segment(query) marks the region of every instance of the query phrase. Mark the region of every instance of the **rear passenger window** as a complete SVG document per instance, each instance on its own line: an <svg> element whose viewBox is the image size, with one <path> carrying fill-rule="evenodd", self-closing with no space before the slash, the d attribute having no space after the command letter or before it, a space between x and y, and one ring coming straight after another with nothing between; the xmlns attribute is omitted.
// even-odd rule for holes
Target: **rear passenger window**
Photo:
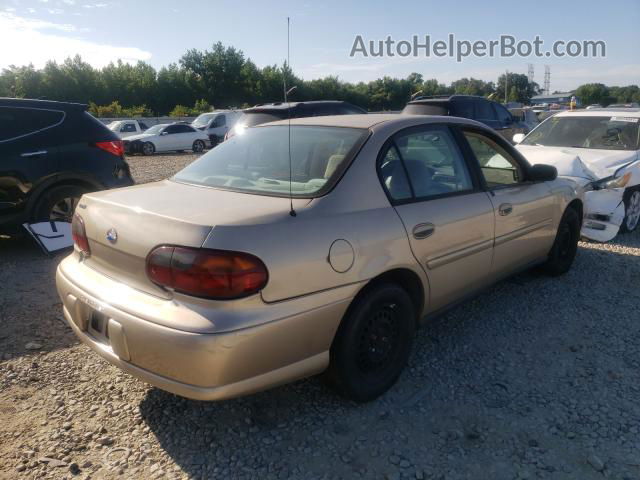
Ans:
<svg viewBox="0 0 640 480"><path fill-rule="evenodd" d="M392 145L388 150L382 159L379 166L379 173L381 181L385 189L391 198L398 201L410 199L413 195L411 189L404 167L401 162L396 147Z"/></svg>
<svg viewBox="0 0 640 480"><path fill-rule="evenodd" d="M64 113L60 111L22 108L0 107L0 142L6 141L34 133L41 130L54 126L59 123L64 117Z"/></svg>
<svg viewBox="0 0 640 480"><path fill-rule="evenodd" d="M421 198L473 189L472 181L464 160L452 136L446 128L436 127L424 131L398 136L395 140L399 153L408 173L411 184L416 198Z"/></svg>
<svg viewBox="0 0 640 480"><path fill-rule="evenodd" d="M396 136L392 145L386 153L379 166L380 178L390 197L395 200L405 200L413 197L419 200L441 195L474 190L469 171L453 137L447 128L437 127L422 131L403 134Z"/></svg>

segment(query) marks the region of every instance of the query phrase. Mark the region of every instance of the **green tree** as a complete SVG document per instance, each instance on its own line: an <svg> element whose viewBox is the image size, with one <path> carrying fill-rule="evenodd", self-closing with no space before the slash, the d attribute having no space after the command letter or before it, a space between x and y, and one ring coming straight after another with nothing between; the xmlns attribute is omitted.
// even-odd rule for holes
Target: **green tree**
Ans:
<svg viewBox="0 0 640 480"><path fill-rule="evenodd" d="M576 89L576 97L581 101L582 105L599 104L604 106L612 102L612 100L608 87L601 83L591 83L582 85Z"/></svg>
<svg viewBox="0 0 640 480"><path fill-rule="evenodd" d="M505 87L508 88L509 92L508 100L520 102L526 104L530 103L531 98L535 95L539 94L540 89L537 83L528 81L528 77L524 74L510 73L501 75L498 80L495 92L495 98L499 101L503 101L505 97ZM515 95L511 93L512 88L515 88Z"/></svg>

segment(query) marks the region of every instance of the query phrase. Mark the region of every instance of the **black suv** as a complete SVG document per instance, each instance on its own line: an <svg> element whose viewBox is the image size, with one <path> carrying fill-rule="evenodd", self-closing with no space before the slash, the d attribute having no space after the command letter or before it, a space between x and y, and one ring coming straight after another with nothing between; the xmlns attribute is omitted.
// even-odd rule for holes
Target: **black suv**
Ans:
<svg viewBox="0 0 640 480"><path fill-rule="evenodd" d="M327 100L328 101L285 102L281 102L258 105L250 108L244 109L243 113L236 123L236 127L251 127L270 122L291 118L295 118L336 115L361 114L366 114L368 111L347 102ZM234 129L230 129L225 136L226 139L234 135Z"/></svg>
<svg viewBox="0 0 640 480"><path fill-rule="evenodd" d="M128 165L125 160L123 145L119 137L86 111L87 105L49 101L0 98L0 230L10 233L16 232L22 223L47 220L70 221L75 205L83 193L102 189L133 185Z"/></svg>
<svg viewBox="0 0 640 480"><path fill-rule="evenodd" d="M435 96L419 97L407 104L403 110L402 114L425 115L439 115L463 117L475 120L494 129L510 142L513 143L512 138L517 133L528 133L529 129L525 124L518 122L504 106L498 103L479 96L461 95L452 95L450 96Z"/></svg>

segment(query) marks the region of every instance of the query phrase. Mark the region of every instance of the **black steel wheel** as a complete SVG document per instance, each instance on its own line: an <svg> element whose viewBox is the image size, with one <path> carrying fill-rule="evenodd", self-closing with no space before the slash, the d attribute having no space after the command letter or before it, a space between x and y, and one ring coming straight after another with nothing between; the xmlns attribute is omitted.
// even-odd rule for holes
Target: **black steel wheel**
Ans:
<svg viewBox="0 0 640 480"><path fill-rule="evenodd" d="M384 393L396 382L405 366L410 353L416 324L416 315L414 306L407 292L396 284L378 284L370 287L355 299L342 321L332 345L330 353L330 365L325 375L330 384L342 395L358 402L370 401Z"/></svg>

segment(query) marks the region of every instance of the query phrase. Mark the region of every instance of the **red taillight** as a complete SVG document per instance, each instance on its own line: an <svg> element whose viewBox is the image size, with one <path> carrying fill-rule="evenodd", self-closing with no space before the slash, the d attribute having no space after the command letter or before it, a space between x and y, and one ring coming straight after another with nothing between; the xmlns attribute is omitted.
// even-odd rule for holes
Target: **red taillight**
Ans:
<svg viewBox="0 0 640 480"><path fill-rule="evenodd" d="M247 253L172 246L162 246L155 249L148 255L146 265L146 272L151 281L159 285L173 289L178 292L196 296L214 299L230 299L243 297L256 293L266 285L268 278L268 272L262 261L256 257Z"/></svg>
<svg viewBox="0 0 640 480"><path fill-rule="evenodd" d="M99 142L95 143L95 146L114 155L121 157L124 155L124 145L122 140L116 140L118 141Z"/></svg>
<svg viewBox="0 0 640 480"><path fill-rule="evenodd" d="M83 219L78 214L74 214L72 221L72 236L74 243L82 253L86 256L90 255L90 249L88 239L86 235L85 227Z"/></svg>

